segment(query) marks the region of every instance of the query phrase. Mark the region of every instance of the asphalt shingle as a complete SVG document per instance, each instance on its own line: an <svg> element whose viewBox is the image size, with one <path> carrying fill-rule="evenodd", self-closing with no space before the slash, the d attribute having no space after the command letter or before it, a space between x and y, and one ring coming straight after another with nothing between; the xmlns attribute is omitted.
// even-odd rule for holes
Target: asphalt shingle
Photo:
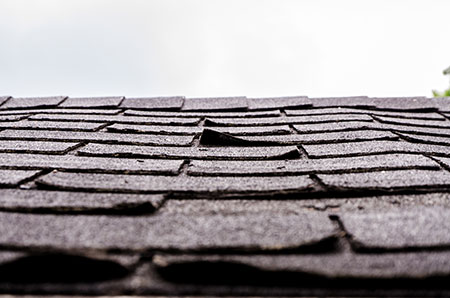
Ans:
<svg viewBox="0 0 450 298"><path fill-rule="evenodd" d="M339 97L317 98L310 98L311 101L314 107L365 107L369 107L373 108L374 106L373 102L366 96L355 96L351 97Z"/></svg>
<svg viewBox="0 0 450 298"><path fill-rule="evenodd" d="M219 111L238 110L236 111L243 110L247 110L248 105L247 104L247 97L218 97L216 98L187 98L184 100L184 104L182 108L183 111Z"/></svg>
<svg viewBox="0 0 450 298"><path fill-rule="evenodd" d="M54 107L61 103L66 97L64 96L56 96L52 97L37 97L15 98L11 98L5 103L0 107L0 109L16 109L37 108L50 107Z"/></svg>
<svg viewBox="0 0 450 298"><path fill-rule="evenodd" d="M441 247L448 247L450 244L450 222L448 219L450 215L449 209L440 207L430 207L426 208L413 208L393 209L389 211L379 212L353 213L343 213L338 216L342 221L345 228L352 237L352 242L356 248L363 249L405 250L412 248Z"/></svg>
<svg viewBox="0 0 450 298"><path fill-rule="evenodd" d="M198 159L219 159L242 160L248 159L252 160L265 159L281 159L299 157L298 149L294 146L286 147L281 147L277 146L273 147L178 147L158 147L117 145L90 144L78 150L78 154L92 156L105 156L128 157L161 158L175 158Z"/></svg>
<svg viewBox="0 0 450 298"><path fill-rule="evenodd" d="M450 121L428 120L409 119L379 116L374 116L377 120L384 123L414 126L430 127L435 128L450 128Z"/></svg>
<svg viewBox="0 0 450 298"><path fill-rule="evenodd" d="M146 135L140 134L97 132L63 131L43 131L37 130L33 131L21 130L5 130L0 132L0 139L17 140L29 140L52 141L59 141L63 142L68 141L73 141L97 143L119 144L138 145L161 146L189 146L193 140L193 136L161 135Z"/></svg>
<svg viewBox="0 0 450 298"><path fill-rule="evenodd" d="M210 112L206 111L192 112L185 111L179 112L153 111L130 110L126 110L123 114L130 116L138 116L161 117L192 117L196 118L200 117L217 118L231 118L229 117L238 118L261 117L273 117L282 116L279 110L256 111L234 112Z"/></svg>
<svg viewBox="0 0 450 298"><path fill-rule="evenodd" d="M151 195L100 193L68 192L58 191L29 190L5 189L0 192L0 210L17 212L48 213L98 213L113 214L122 213L135 214L153 212L163 204L165 198L161 195L155 194Z"/></svg>
<svg viewBox="0 0 450 298"><path fill-rule="evenodd" d="M117 108L124 98L120 96L116 97L95 97L77 98L73 98L69 97L59 106L66 108Z"/></svg>
<svg viewBox="0 0 450 298"><path fill-rule="evenodd" d="M379 190L406 189L418 189L430 187L450 187L450 172L443 170L439 171L433 170L398 170L396 171L388 171L361 173L337 174L322 174L318 175L319 179L327 186L336 189L341 189L368 190L372 189Z"/></svg>
<svg viewBox="0 0 450 298"><path fill-rule="evenodd" d="M31 178L39 173L39 171L23 170L4 170L0 169L0 187L11 187L19 185L21 183L26 180ZM3 193L3 190L0 192Z"/></svg>
<svg viewBox="0 0 450 298"><path fill-rule="evenodd" d="M49 188L69 190L99 191L118 192L145 192L149 193L170 192L188 193L204 195L217 194L253 193L258 194L262 194L274 192L293 193L310 191L315 183L307 176L267 177L208 177L174 176L128 175L98 174L61 172L53 172L36 180L38 184Z"/></svg>
<svg viewBox="0 0 450 298"><path fill-rule="evenodd" d="M166 160L136 159L98 158L100 157L87 157L72 155L55 156L38 154L22 154L0 153L0 167L11 167L23 169L53 169L71 171L78 171L92 173L96 173L153 174L177 175L183 162L182 160Z"/></svg>
<svg viewBox="0 0 450 298"><path fill-rule="evenodd" d="M97 130L107 124L105 123L100 124L98 123L76 122L68 121L64 122L56 121L35 121L21 120L23 121L7 122L0 122L0 129L22 129L45 130L54 130L77 131L93 131ZM64 117L63 115L60 116Z"/></svg>
<svg viewBox="0 0 450 298"><path fill-rule="evenodd" d="M45 248L49 247L66 250L83 249L116 249L128 251L133 250L141 251L151 249L197 251L207 250L258 251L281 251L285 249L294 249L336 237L336 230L326 215L316 212L302 212L298 214L254 215L250 217L237 215L217 215L190 216L186 215L174 216L116 216L54 215L41 215L10 213L0 213L0 245L12 247L31 248Z"/></svg>
<svg viewBox="0 0 450 298"><path fill-rule="evenodd" d="M290 97L280 97L258 98L248 98L247 103L248 101L248 106L249 110L259 110L276 109L280 109L298 107L311 107L311 101L305 96L292 96Z"/></svg>
<svg viewBox="0 0 450 298"><path fill-rule="evenodd" d="M249 118L249 119L243 118L245 119L226 118L206 119L205 125L210 126L264 126L271 125L294 124L326 123L330 122L332 123L336 122L355 121L366 121L370 122L374 120L370 116L361 114L335 114L333 115L320 115L304 116L282 117Z"/></svg>
<svg viewBox="0 0 450 298"><path fill-rule="evenodd" d="M122 110L118 109L106 109L88 108L84 109L80 108L66 108L68 109L60 108L51 108L53 109L47 108L49 109L36 109L14 110L6 110L0 111L0 115L20 115L43 114L79 114L86 115L84 114L101 115L113 115L117 114Z"/></svg>
<svg viewBox="0 0 450 298"><path fill-rule="evenodd" d="M177 96L175 97L160 97L138 98L125 98L122 102L120 106L122 108L130 108L144 110L177 110L181 109L184 101L184 97Z"/></svg>
<svg viewBox="0 0 450 298"><path fill-rule="evenodd" d="M439 169L438 164L430 159L419 155L392 154L380 155L343 158L305 159L270 161L218 161L196 160L192 161L188 168L188 174L193 175L226 175L230 176L239 175L246 175L250 176L257 175L283 175L321 173L336 173L366 171L374 171L400 169Z"/></svg>
<svg viewBox="0 0 450 298"><path fill-rule="evenodd" d="M34 153L57 154L63 154L70 150L75 148L80 144L73 142L57 142L35 141L30 141L8 140L0 140L0 152L5 153Z"/></svg>
<svg viewBox="0 0 450 298"><path fill-rule="evenodd" d="M339 157L352 156L376 154L399 153L409 153L424 154L441 155L446 156L450 155L450 147L446 146L425 144L412 143L400 141L367 141L365 142L345 143L317 145L303 145L303 147L306 151L309 157L313 158L328 157Z"/></svg>

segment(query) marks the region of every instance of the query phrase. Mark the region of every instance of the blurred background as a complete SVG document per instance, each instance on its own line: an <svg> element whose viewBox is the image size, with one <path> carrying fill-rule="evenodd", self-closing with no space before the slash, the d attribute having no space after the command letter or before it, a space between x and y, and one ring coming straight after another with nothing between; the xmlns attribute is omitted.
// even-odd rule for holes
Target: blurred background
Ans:
<svg viewBox="0 0 450 298"><path fill-rule="evenodd" d="M0 0L0 95L27 96L63 95L80 96L115 95L138 96L173 95L198 96L221 96L236 95L261 96L306 95L311 97L364 95L373 96L432 96L432 89L445 90L450 82L441 72L450 66L450 1L442 0L339 1L325 0L304 1L274 0L225 0L154 0Z"/></svg>

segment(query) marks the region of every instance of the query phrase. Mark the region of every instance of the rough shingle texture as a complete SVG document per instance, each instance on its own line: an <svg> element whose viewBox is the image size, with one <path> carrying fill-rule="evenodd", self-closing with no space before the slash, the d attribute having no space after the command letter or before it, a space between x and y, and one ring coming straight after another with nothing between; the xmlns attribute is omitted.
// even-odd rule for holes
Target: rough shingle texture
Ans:
<svg viewBox="0 0 450 298"><path fill-rule="evenodd" d="M344 97L321 98L293 97L254 98L241 97L209 98L159 97L140 98L108 97L74 98L66 97L20 98L0 97L0 292L6 294L84 295L99 296L117 295L202 296L341 296L450 296L450 213L450 99L414 97L396 98Z"/></svg>

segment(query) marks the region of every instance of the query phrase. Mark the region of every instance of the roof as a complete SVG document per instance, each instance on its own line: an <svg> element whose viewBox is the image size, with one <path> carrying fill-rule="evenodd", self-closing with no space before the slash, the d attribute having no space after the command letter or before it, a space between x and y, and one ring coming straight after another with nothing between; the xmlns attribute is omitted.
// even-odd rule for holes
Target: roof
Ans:
<svg viewBox="0 0 450 298"><path fill-rule="evenodd" d="M0 292L12 294L135 295L213 295L287 296L412 295L425 296L450 295L450 99L417 97L391 98L348 97L334 98L283 97L275 98L186 98L179 96L164 98L70 98L64 97L12 98L0 96Z"/></svg>

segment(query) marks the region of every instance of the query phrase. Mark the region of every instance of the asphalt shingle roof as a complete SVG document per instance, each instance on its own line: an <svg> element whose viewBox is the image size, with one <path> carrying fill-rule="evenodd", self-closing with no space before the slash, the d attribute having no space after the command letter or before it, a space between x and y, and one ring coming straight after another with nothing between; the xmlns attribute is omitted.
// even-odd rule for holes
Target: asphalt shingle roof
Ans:
<svg viewBox="0 0 450 298"><path fill-rule="evenodd" d="M45 97L37 98L16 98L5 96L0 98L0 292L8 294L123 295L286 296L450 296L450 98L431 99L422 97L388 98L353 97L331 98L286 97L266 98L229 97L215 98L154 97L148 98L128 98L117 96L94 98Z"/></svg>

